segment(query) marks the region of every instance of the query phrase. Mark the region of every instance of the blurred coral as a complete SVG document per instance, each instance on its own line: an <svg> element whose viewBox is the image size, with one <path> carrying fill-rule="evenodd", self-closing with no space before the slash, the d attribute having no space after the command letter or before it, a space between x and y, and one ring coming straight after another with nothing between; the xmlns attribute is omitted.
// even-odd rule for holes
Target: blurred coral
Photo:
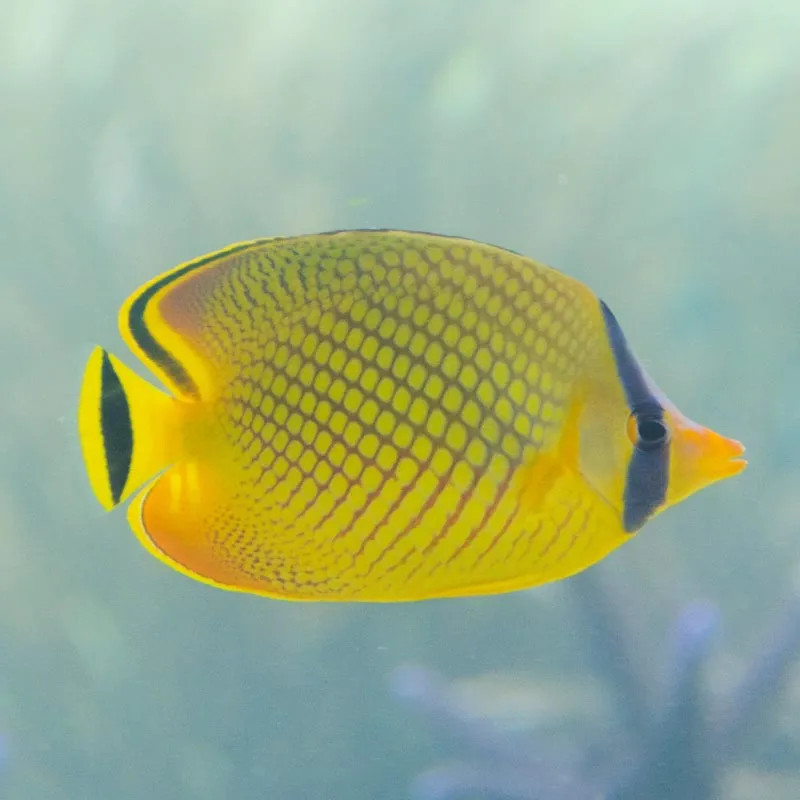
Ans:
<svg viewBox="0 0 800 800"><path fill-rule="evenodd" d="M767 717L786 686L793 665L800 652L800 596L791 596L781 619L764 640L762 647L731 689L717 693L704 675L715 635L720 626L720 613L712 604L697 602L685 605L670 630L662 686L658 693L648 689L648 676L637 673L632 652L643 644L624 634L622 619L630 610L619 606L601 583L601 566L569 581L581 614L588 654L605 690L599 693L612 702L587 701L587 687L559 681L529 685L514 676L490 676L477 680L448 682L425 666L399 666L390 678L393 694L457 740L467 756L429 769L415 780L411 793L414 800L449 800L474 797L514 800L711 800L737 796L737 769L746 763L750 785L759 769L767 774L799 770L800 754L795 744L768 730ZM795 777L785 797L796 797L800 784ZM509 723L508 705L516 706L517 721Z"/></svg>

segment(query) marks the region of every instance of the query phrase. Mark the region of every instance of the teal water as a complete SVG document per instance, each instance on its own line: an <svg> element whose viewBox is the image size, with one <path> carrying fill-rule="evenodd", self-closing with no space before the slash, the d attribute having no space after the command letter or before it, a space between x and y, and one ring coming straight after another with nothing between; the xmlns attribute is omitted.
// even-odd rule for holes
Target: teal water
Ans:
<svg viewBox="0 0 800 800"><path fill-rule="evenodd" d="M0 796L13 800L261 798L407 798L415 775L451 754L440 736L393 697L389 677L399 664L426 664L449 678L470 679L499 672L523 683L535 725L545 712L531 698L548 695L547 718L567 718L575 745L615 708L567 584L500 597L393 606L295 605L215 591L176 574L145 554L129 531L122 511L105 515L94 502L83 471L75 427L76 396L85 359L95 342L124 355L114 322L120 302L141 282L181 261L244 238L366 226L423 229L489 241L529 254L586 281L611 305L643 362L674 401L691 416L746 443L751 466L742 476L710 489L661 517L595 571L616 590L644 682L659 693L668 627L683 605L702 598L718 607L723 621L704 675L713 692L733 685L796 586L800 556L800 322L800 115L797 49L800 9L795 3L704 2L404 0L388 4L337 0L97 3L86 0L4 0L0 36L0 733ZM800 791L800 682L791 675L776 707L751 734L757 745L721 770L720 798L796 798ZM502 691L467 683L466 699L499 714Z"/></svg>

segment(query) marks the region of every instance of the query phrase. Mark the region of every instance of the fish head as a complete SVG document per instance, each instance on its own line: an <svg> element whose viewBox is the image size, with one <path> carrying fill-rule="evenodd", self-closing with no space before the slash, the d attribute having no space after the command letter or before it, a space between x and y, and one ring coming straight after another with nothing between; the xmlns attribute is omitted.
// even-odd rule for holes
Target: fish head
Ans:
<svg viewBox="0 0 800 800"><path fill-rule="evenodd" d="M623 530L633 534L652 516L714 482L741 472L745 466L742 445L690 420L666 396L650 377L632 352L614 316L605 305L601 304L607 333L606 346L598 348L594 361L588 363L585 374L579 434L579 468L586 481L610 504L619 511Z"/></svg>
<svg viewBox="0 0 800 800"><path fill-rule="evenodd" d="M650 518L715 482L740 473L746 466L743 445L691 420L670 402L652 384L654 391L652 397L656 401L631 409L623 397L615 394L612 387L595 388L583 404L579 427L578 466L583 477L599 495L619 513L623 529L633 534Z"/></svg>

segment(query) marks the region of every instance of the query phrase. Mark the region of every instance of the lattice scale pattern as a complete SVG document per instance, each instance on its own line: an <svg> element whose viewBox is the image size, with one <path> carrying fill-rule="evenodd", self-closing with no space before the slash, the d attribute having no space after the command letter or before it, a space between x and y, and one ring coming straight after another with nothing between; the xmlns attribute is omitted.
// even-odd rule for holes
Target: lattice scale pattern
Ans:
<svg viewBox="0 0 800 800"><path fill-rule="evenodd" d="M581 368L602 330L596 299L582 284L528 259L491 246L424 234L366 231L262 241L179 278L158 301L163 318L212 365L215 412L237 471L236 490L209 513L203 533L216 557L236 578L281 595L374 597L455 592L459 587L529 580L539 565L565 554L565 548L580 545L580 531L589 518L588 500L561 479L556 451L573 404ZM536 487L549 492L546 509Z"/></svg>

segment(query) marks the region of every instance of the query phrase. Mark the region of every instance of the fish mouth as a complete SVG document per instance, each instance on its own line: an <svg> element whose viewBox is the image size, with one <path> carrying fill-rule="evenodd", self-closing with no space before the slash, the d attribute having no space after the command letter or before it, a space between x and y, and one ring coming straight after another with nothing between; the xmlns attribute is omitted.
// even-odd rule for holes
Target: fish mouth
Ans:
<svg viewBox="0 0 800 800"><path fill-rule="evenodd" d="M748 463L747 459L743 458L745 451L745 446L737 440L719 437L716 446L717 453L715 455L717 462L716 470L718 479L730 477L740 473L747 467Z"/></svg>
<svg viewBox="0 0 800 800"><path fill-rule="evenodd" d="M725 477L733 475L738 475L747 465L747 459L742 457L745 451L745 447L741 442L734 439L728 439L727 442L729 447L730 453L727 460L728 473Z"/></svg>
<svg viewBox="0 0 800 800"><path fill-rule="evenodd" d="M739 474L747 467L748 463L744 457L745 447L740 441L726 437L677 414L673 417L674 423L673 455L681 466L678 474L683 475L686 485L679 495L684 496L712 483Z"/></svg>

